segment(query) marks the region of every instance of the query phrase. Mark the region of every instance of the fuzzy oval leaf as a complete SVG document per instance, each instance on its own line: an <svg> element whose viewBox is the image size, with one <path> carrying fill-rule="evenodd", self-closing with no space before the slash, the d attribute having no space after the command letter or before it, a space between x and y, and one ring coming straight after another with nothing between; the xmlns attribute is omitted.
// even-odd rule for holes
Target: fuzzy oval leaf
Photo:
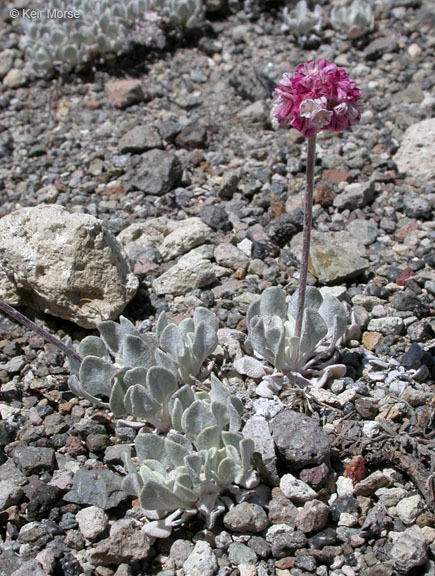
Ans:
<svg viewBox="0 0 435 576"><path fill-rule="evenodd" d="M195 327L199 326L200 323L203 323L210 327L215 333L218 328L218 322L215 314L210 310L204 307L197 307L194 311L193 315L193 319Z"/></svg>
<svg viewBox="0 0 435 576"><path fill-rule="evenodd" d="M161 404L166 404L169 398L178 388L176 379L172 373L164 368L154 366L149 369L147 376L147 382L150 392L155 400Z"/></svg>
<svg viewBox="0 0 435 576"><path fill-rule="evenodd" d="M273 286L268 288L262 293L260 301L260 314L266 324L270 322L273 316L277 316L282 319L286 318L287 311L286 302L286 296L284 291L278 287Z"/></svg>
<svg viewBox="0 0 435 576"><path fill-rule="evenodd" d="M161 348L175 359L184 355L185 347L180 332L178 328L174 323L169 323L163 331L159 343Z"/></svg>
<svg viewBox="0 0 435 576"><path fill-rule="evenodd" d="M108 398L110 397L111 389L112 385L111 381L113 377L119 370L106 360L95 356L88 356L81 362L79 373L80 382L83 389L90 394L94 396L104 396Z"/></svg>
<svg viewBox="0 0 435 576"><path fill-rule="evenodd" d="M194 439L198 436L203 429L216 424L214 417L209 408L205 404L205 403L199 400L195 400L188 409L184 412L182 420L182 425L185 432L188 437Z"/></svg>
<svg viewBox="0 0 435 576"><path fill-rule="evenodd" d="M327 337L331 337L335 333L337 341L344 333L347 326L347 315L344 307L340 301L332 295L327 294L323 297L323 301L318 311L327 325L328 329Z"/></svg>
<svg viewBox="0 0 435 576"><path fill-rule="evenodd" d="M217 334L213 327L202 322L197 327L195 331L192 347L192 351L194 355L199 361L201 365L207 357L215 350L218 342Z"/></svg>
<svg viewBox="0 0 435 576"><path fill-rule="evenodd" d="M304 310L307 309L318 310L323 302L323 298L321 292L316 288L312 286L307 286L306 289L304 303ZM288 315L296 319L297 315L297 311L299 294L299 287L294 293L290 299L288 306Z"/></svg>
<svg viewBox="0 0 435 576"><path fill-rule="evenodd" d="M124 366L133 367L138 367L140 366L149 367L153 365L153 352L146 342L138 335L134 334L128 334L124 337L122 351L122 358Z"/></svg>
<svg viewBox="0 0 435 576"><path fill-rule="evenodd" d="M197 450L208 450L211 448L220 448L220 430L219 426L211 426L206 428L200 432L195 442Z"/></svg>
<svg viewBox="0 0 435 576"><path fill-rule="evenodd" d="M78 347L78 351L79 355L83 358L90 355L95 356L102 358L109 359L109 355L104 343L99 337L95 336L86 336L80 343Z"/></svg>
<svg viewBox="0 0 435 576"><path fill-rule="evenodd" d="M139 495L139 499L141 506L147 510L174 510L180 507L184 507L184 503L182 499L178 498L174 493L165 486L149 479L144 485Z"/></svg>
<svg viewBox="0 0 435 576"><path fill-rule="evenodd" d="M328 328L320 313L312 309L305 309L302 327L302 332L300 342L300 356L305 359L309 357L316 347L326 335L328 332Z"/></svg>

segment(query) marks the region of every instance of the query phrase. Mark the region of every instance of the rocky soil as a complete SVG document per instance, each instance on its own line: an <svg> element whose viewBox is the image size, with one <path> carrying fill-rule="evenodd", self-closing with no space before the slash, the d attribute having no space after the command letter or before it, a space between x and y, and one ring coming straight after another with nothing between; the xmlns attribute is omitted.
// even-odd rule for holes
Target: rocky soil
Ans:
<svg viewBox="0 0 435 576"><path fill-rule="evenodd" d="M263 457L263 479L253 499L226 512L210 532L197 517L167 539L153 542L140 531L141 512L121 489L123 451L131 452L135 431L68 392L65 356L36 335L0 315L0 575L197 576L410 575L435 573L434 484L434 334L433 301L435 293L433 238L434 177L433 4L428 0L376 1L374 31L354 42L327 27L302 46L281 30L281 8L268 7L254 16L246 11L214 14L199 35L156 53L137 52L83 73L44 80L29 79L19 47L20 26L4 11L0 20L0 294L58 337L69 335L77 342L90 332L101 315L123 314L149 331L161 309L181 319L200 304L215 310L223 328L214 358L216 374L244 398L247 427ZM290 294L297 288L306 143L297 132L277 128L271 120L270 93L282 74L304 61L321 57L337 62L357 81L366 104L361 123L345 134L320 134L315 179L314 233L310 282L346 302L362 333L339 352L348 373L313 395L310 414L302 417L286 397L269 401L255 396L256 382L233 371L232 362L243 355L247 307L267 286L280 285ZM84 237L73 234L68 212L86 223ZM41 270L25 256L28 245L47 260ZM74 297L60 278L66 271L74 278ZM101 220L126 252L122 255L101 227ZM58 245L53 242L56 227L69 239ZM85 259L89 274L78 274ZM16 285L6 282L12 270Z"/></svg>

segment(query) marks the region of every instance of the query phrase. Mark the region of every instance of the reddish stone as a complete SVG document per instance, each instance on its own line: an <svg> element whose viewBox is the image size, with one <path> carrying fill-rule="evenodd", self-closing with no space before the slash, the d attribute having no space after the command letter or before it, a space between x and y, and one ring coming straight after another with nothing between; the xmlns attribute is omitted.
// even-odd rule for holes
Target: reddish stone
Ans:
<svg viewBox="0 0 435 576"><path fill-rule="evenodd" d="M310 468L305 469L301 471L300 476L300 480L306 483L310 486L317 491L322 487L326 485L329 475L329 470L325 463L321 464L321 465Z"/></svg>
<svg viewBox="0 0 435 576"><path fill-rule="evenodd" d="M286 213L285 203L277 194L273 193L272 192L270 199L270 211L273 217L277 217L282 215Z"/></svg>
<svg viewBox="0 0 435 576"><path fill-rule="evenodd" d="M328 207L332 205L334 198L334 192L328 182L323 182L315 187L313 195L314 204L319 204L323 207Z"/></svg>
<svg viewBox="0 0 435 576"><path fill-rule="evenodd" d="M414 231L418 228L418 225L416 220L411 220L397 231L395 235L396 239L400 242L402 242Z"/></svg>
<svg viewBox="0 0 435 576"><path fill-rule="evenodd" d="M80 455L85 454L86 451L83 445L81 439L76 436L69 436L66 440L65 445L65 449L68 454L72 456L76 456Z"/></svg>
<svg viewBox="0 0 435 576"><path fill-rule="evenodd" d="M358 455L353 458L345 465L345 469L344 476L352 480L353 484L357 484L359 482L364 478L365 474L365 464L363 456Z"/></svg>
<svg viewBox="0 0 435 576"><path fill-rule="evenodd" d="M235 279L241 280L245 277L246 273L246 269L240 267L235 270L234 275L233 275Z"/></svg>
<svg viewBox="0 0 435 576"><path fill-rule="evenodd" d="M411 268L407 267L402 271L399 274L395 279L395 283L399 286L405 286L407 280L411 277L415 275L415 273Z"/></svg>
<svg viewBox="0 0 435 576"><path fill-rule="evenodd" d="M347 181L350 175L348 171L344 170L334 169L328 169L323 171L322 175L322 179L325 180L329 180L334 183L337 184L341 182Z"/></svg>
<svg viewBox="0 0 435 576"><path fill-rule="evenodd" d="M105 86L105 90L111 103L116 107L122 109L145 100L140 80L134 79L122 79L113 81L107 82Z"/></svg>

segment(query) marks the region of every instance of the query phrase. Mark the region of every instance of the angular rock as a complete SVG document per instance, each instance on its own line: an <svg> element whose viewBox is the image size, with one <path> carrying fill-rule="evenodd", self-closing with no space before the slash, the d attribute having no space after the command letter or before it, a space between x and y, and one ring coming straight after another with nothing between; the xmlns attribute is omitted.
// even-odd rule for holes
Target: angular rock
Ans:
<svg viewBox="0 0 435 576"><path fill-rule="evenodd" d="M96 566L104 566L125 563L132 564L146 559L151 549L150 540L141 532L140 528L135 527L132 521L122 520L114 524L111 529L109 538L101 541L89 552L89 560Z"/></svg>
<svg viewBox="0 0 435 576"><path fill-rule="evenodd" d="M186 560L193 550L194 545L191 541L180 539L175 540L170 549L170 557L174 562L177 568L181 568Z"/></svg>
<svg viewBox="0 0 435 576"><path fill-rule="evenodd" d="M368 331L378 332L384 335L395 334L400 334L402 330L403 326L403 319L399 317L395 316L388 316L381 318L372 318L368 325Z"/></svg>
<svg viewBox="0 0 435 576"><path fill-rule="evenodd" d="M374 194L374 182L357 182L355 183L349 184L345 187L344 191L336 195L333 201L333 206L341 210L348 209L353 210L357 208L361 208L372 202Z"/></svg>
<svg viewBox="0 0 435 576"><path fill-rule="evenodd" d="M361 242L365 245L369 245L373 243L377 238L379 234L379 230L377 225L373 220L355 219L349 223L346 227L348 232L355 238Z"/></svg>
<svg viewBox="0 0 435 576"><path fill-rule="evenodd" d="M183 565L183 569L186 576L213 576L218 568L217 560L209 543L201 540L196 543L194 548L186 560Z"/></svg>
<svg viewBox="0 0 435 576"><path fill-rule="evenodd" d="M262 507L253 503L244 502L235 506L224 516L223 521L226 528L236 532L258 533L265 529L269 523L266 513Z"/></svg>
<svg viewBox="0 0 435 576"><path fill-rule="evenodd" d="M207 133L206 129L198 124L198 122L192 122L183 128L180 133L176 136L175 143L180 147L188 149L203 148L206 146L207 138Z"/></svg>
<svg viewBox="0 0 435 576"><path fill-rule="evenodd" d="M393 158L396 163L399 170L412 178L420 179L429 182L435 177L435 166L433 160L435 156L435 118L430 118L421 121L410 126L404 133L400 147L398 151Z"/></svg>
<svg viewBox="0 0 435 576"><path fill-rule="evenodd" d="M327 521L329 510L329 506L318 500L312 500L305 503L302 509L299 509L296 519L296 528L304 533L307 533L321 530L325 525Z"/></svg>
<svg viewBox="0 0 435 576"><path fill-rule="evenodd" d="M214 252L214 256L216 261L219 265L223 266L236 270L239 268L247 269L249 262L249 260L243 252L238 248L232 244L228 243L222 243L217 245Z"/></svg>
<svg viewBox="0 0 435 576"><path fill-rule="evenodd" d="M270 428L277 452L279 458L285 463L289 470L294 471L303 468L329 462L330 448L330 443L327 435L317 421L310 417L291 410L285 410L274 417L270 423Z"/></svg>
<svg viewBox="0 0 435 576"><path fill-rule="evenodd" d="M76 516L80 531L85 538L89 540L94 540L104 532L108 523L108 516L102 509L96 506L89 506L89 507L81 509Z"/></svg>
<svg viewBox="0 0 435 576"><path fill-rule="evenodd" d="M12 480L2 480L0 483L0 512L1 512L11 506L17 504L21 500L23 493L22 489Z"/></svg>
<svg viewBox="0 0 435 576"><path fill-rule="evenodd" d="M123 109L134 104L136 104L144 100L144 94L140 80L134 79L120 79L107 82L105 86L105 90L111 103L117 108Z"/></svg>
<svg viewBox="0 0 435 576"><path fill-rule="evenodd" d="M305 547L307 543L307 538L304 533L297 531L287 531L285 532L279 532L273 536L270 541L271 546L271 550L273 557L278 559L293 555L297 550Z"/></svg>
<svg viewBox="0 0 435 576"><path fill-rule="evenodd" d="M366 270L369 266L369 262L366 258L366 249L349 232L343 231L338 232L331 232L313 233L310 251L310 270L317 278L319 282L329 284L342 282L356 277ZM302 239L302 235L298 234L291 240L291 247L293 252L300 258Z"/></svg>
<svg viewBox="0 0 435 576"><path fill-rule="evenodd" d="M137 255L149 248L159 246L163 241L165 236L169 233L173 231L172 222L165 217L153 218L148 219L144 222L136 223L132 224L123 230L116 238L124 248L131 259L135 259Z"/></svg>
<svg viewBox="0 0 435 576"><path fill-rule="evenodd" d="M56 486L43 483L35 486L31 484L24 487L24 491L27 499L29 501L26 509L27 519L32 521L35 520L41 520L46 517L48 517L51 511L56 504L60 496L61 492Z"/></svg>
<svg viewBox="0 0 435 576"><path fill-rule="evenodd" d="M276 466L276 459L274 443L268 424L265 418L261 416L255 415L248 419L243 429L244 436L253 440L255 444L255 449L253 457L254 461L262 479L266 483L275 486L279 486L279 477Z"/></svg>
<svg viewBox="0 0 435 576"><path fill-rule="evenodd" d="M239 571L241 565L253 565L257 560L257 555L253 549L241 543L237 542L233 542L228 549L228 558L232 564L239 567Z"/></svg>
<svg viewBox="0 0 435 576"><path fill-rule="evenodd" d="M304 482L298 479L291 474L285 474L280 480L280 488L284 496L296 504L301 504L313 499L317 496L316 492Z"/></svg>
<svg viewBox="0 0 435 576"><path fill-rule="evenodd" d="M161 196L167 193L179 184L182 176L182 167L177 157L170 153L163 150L154 149L142 154L142 162L135 171L135 175L131 180L132 185L137 189L147 194Z"/></svg>
<svg viewBox="0 0 435 576"><path fill-rule="evenodd" d="M402 522L406 525L410 525L414 523L417 517L423 509L423 502L419 493L411 496L404 498L396 505L396 510L399 517Z"/></svg>
<svg viewBox="0 0 435 576"><path fill-rule="evenodd" d="M46 576L47 572L43 568L39 562L35 559L36 560L29 560L25 562L16 570L9 575L11 576Z"/></svg>
<svg viewBox="0 0 435 576"><path fill-rule="evenodd" d="M165 260L169 260L187 252L196 247L204 243L209 239L212 232L211 228L204 223L199 217L193 217L177 222L178 227L165 237L160 248L160 252Z"/></svg>
<svg viewBox="0 0 435 576"><path fill-rule="evenodd" d="M55 465L55 451L51 448L27 446L16 446L11 453L14 461L18 467L26 476L30 476L32 474L38 474L44 471L49 471L54 469Z"/></svg>
<svg viewBox="0 0 435 576"><path fill-rule="evenodd" d="M70 213L63 207L55 205L41 205L36 207L20 209L0 219L0 298L13 305L26 305L75 323L86 328L94 327L97 321L117 318L136 292L139 281L130 271L122 249L116 240L101 221L88 214Z"/></svg>
<svg viewBox="0 0 435 576"><path fill-rule="evenodd" d="M394 566L400 573L405 574L414 568L425 564L427 560L427 550L423 532L419 526L415 525L400 533L394 532L390 533L389 537L393 540L393 546L390 553Z"/></svg>
<svg viewBox="0 0 435 576"><path fill-rule="evenodd" d="M224 276L229 274L229 270L214 264L207 258L203 257L203 250L196 248L180 258L177 263L154 281L152 286L157 295L171 294L176 295L184 294L192 290L206 286L212 283L219 277Z"/></svg>
<svg viewBox="0 0 435 576"><path fill-rule="evenodd" d="M127 153L141 153L156 148L162 148L162 140L159 132L156 127L149 125L140 125L134 127L126 133L122 137L119 143L119 147L122 154Z"/></svg>
<svg viewBox="0 0 435 576"><path fill-rule="evenodd" d="M122 502L130 498L121 488L122 477L108 470L101 469L89 470L80 469L75 475L73 481L72 489L64 496L64 500L78 504L83 504L94 505L104 510L107 510L117 506Z"/></svg>

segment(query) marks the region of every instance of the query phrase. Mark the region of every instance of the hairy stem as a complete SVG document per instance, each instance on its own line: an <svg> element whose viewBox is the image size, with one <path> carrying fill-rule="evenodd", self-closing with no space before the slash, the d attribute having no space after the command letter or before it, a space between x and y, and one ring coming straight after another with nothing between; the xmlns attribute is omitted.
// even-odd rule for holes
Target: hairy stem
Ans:
<svg viewBox="0 0 435 576"><path fill-rule="evenodd" d="M14 308L1 300L0 301L0 310L8 315L15 320L36 333L65 353L67 355L80 363L82 360L81 356L74 350L70 348L59 339L52 335L44 329L39 326L24 315L19 312Z"/></svg>
<svg viewBox="0 0 435 576"><path fill-rule="evenodd" d="M310 245L312 222L313 187L314 179L315 154L316 142L316 134L308 140L306 178L306 188L304 204L304 214L303 239L301 265L298 300L295 335L300 338L301 334L307 279Z"/></svg>

